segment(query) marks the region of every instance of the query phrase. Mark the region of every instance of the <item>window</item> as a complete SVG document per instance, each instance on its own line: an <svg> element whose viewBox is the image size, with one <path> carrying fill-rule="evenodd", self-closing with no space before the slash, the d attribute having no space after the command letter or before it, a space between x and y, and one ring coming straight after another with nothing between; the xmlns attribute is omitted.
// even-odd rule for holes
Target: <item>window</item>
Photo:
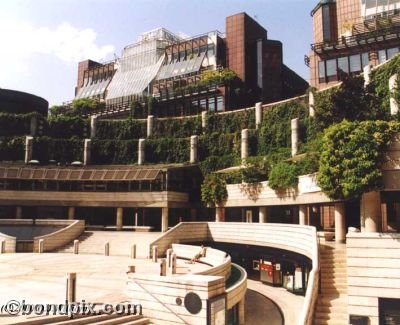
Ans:
<svg viewBox="0 0 400 325"><path fill-rule="evenodd" d="M388 49L387 52L387 58L390 59L394 56L399 52L399 49L397 48L390 48L392 49Z"/></svg>
<svg viewBox="0 0 400 325"><path fill-rule="evenodd" d="M355 55L350 56L350 72L357 72L361 71L361 59L359 54Z"/></svg>
<svg viewBox="0 0 400 325"><path fill-rule="evenodd" d="M218 96L217 99L217 111L223 111L224 109L223 97L222 96Z"/></svg>
<svg viewBox="0 0 400 325"><path fill-rule="evenodd" d="M319 64L319 78L325 78L325 61L320 61Z"/></svg>
<svg viewBox="0 0 400 325"><path fill-rule="evenodd" d="M327 77L334 76L337 74L336 59L326 60L326 75Z"/></svg>
<svg viewBox="0 0 400 325"><path fill-rule="evenodd" d="M330 23L331 25L330 18L330 9L329 5L325 5L322 7L322 11L323 29L323 40L326 41L331 41L332 37L331 32L331 28Z"/></svg>
<svg viewBox="0 0 400 325"><path fill-rule="evenodd" d="M379 59L379 63L382 63L386 61L386 50L379 50L378 55Z"/></svg>
<svg viewBox="0 0 400 325"><path fill-rule="evenodd" d="M362 66L364 69L364 67L369 65L369 55L367 51L366 53L362 53Z"/></svg>
<svg viewBox="0 0 400 325"><path fill-rule="evenodd" d="M338 69L339 69L346 73L349 73L349 66L348 57L340 57L342 58L338 58Z"/></svg>

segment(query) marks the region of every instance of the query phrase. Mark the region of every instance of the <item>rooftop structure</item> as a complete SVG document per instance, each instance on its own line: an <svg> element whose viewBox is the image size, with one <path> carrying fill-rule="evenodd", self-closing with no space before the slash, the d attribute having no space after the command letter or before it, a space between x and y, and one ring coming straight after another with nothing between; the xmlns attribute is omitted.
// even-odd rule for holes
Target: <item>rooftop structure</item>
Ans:
<svg viewBox="0 0 400 325"><path fill-rule="evenodd" d="M120 58L108 64L101 64L89 60L81 62L78 69L78 79L75 98L95 98L106 103L106 109L125 108L125 116L134 102L147 104L148 98L153 98L152 114L156 116L176 116L197 114L202 111L220 111L231 110L244 105L251 105L258 101L270 102L301 94L307 87L307 83L282 63L282 45L279 41L269 40L265 29L245 13L241 13L226 18L226 36L214 31L185 39L179 37L163 28L159 28L141 35L137 43L125 47ZM223 74L226 69L232 70L234 74ZM146 112L141 114L146 117ZM208 72L208 77L204 76Z"/></svg>

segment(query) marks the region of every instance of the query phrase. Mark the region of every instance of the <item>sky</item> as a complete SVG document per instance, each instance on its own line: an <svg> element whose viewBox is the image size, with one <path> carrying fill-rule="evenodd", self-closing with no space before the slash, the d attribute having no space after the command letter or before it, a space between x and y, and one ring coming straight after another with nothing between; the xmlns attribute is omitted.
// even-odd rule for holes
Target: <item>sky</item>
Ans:
<svg viewBox="0 0 400 325"><path fill-rule="evenodd" d="M307 0L121 0L0 0L0 88L11 89L28 92L44 98L52 105L58 105L73 99L77 76L78 62L89 59L104 63L120 56L125 45L135 43L141 33L163 26L174 33L193 36L216 30L225 33L225 17L240 12L246 12L268 31L268 38L283 42L284 63L308 81L308 69L304 63L304 55L309 53L312 36L312 23L310 12L317 1Z"/></svg>

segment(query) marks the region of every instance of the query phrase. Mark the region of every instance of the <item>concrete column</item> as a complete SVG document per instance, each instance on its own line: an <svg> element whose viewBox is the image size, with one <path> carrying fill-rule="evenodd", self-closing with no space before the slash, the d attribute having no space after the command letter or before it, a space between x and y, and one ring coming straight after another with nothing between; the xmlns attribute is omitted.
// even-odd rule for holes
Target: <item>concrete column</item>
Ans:
<svg viewBox="0 0 400 325"><path fill-rule="evenodd" d="M117 231L121 231L123 228L123 208L119 207L116 211L116 229Z"/></svg>
<svg viewBox="0 0 400 325"><path fill-rule="evenodd" d="M44 252L44 239L40 239L38 245L39 243L38 252L39 254L40 252L40 254Z"/></svg>
<svg viewBox="0 0 400 325"><path fill-rule="evenodd" d="M153 132L154 118L154 116L152 115L148 115L147 120L147 136L148 138L152 136Z"/></svg>
<svg viewBox="0 0 400 325"><path fill-rule="evenodd" d="M306 225L307 223L307 206L305 205L299 205L299 224L302 225Z"/></svg>
<svg viewBox="0 0 400 325"><path fill-rule="evenodd" d="M257 130L260 126L262 122L262 104L261 102L257 102L255 106L255 120L256 128Z"/></svg>
<svg viewBox="0 0 400 325"><path fill-rule="evenodd" d="M16 219L22 219L22 207L20 206L16 206Z"/></svg>
<svg viewBox="0 0 400 325"><path fill-rule="evenodd" d="M5 240L1 240L0 243L0 254L4 254L5 252L5 244L6 244Z"/></svg>
<svg viewBox="0 0 400 325"><path fill-rule="evenodd" d="M267 207L259 207L259 223L266 223L267 221Z"/></svg>
<svg viewBox="0 0 400 325"><path fill-rule="evenodd" d="M253 221L253 215L252 210L246 210L246 223L252 223Z"/></svg>
<svg viewBox="0 0 400 325"><path fill-rule="evenodd" d="M371 68L369 64L363 67L364 86L365 88L370 82L370 76Z"/></svg>
<svg viewBox="0 0 400 325"><path fill-rule="evenodd" d="M156 263L158 259L158 246L154 245L153 247L152 245L152 261Z"/></svg>
<svg viewBox="0 0 400 325"><path fill-rule="evenodd" d="M241 155L242 163L248 156L248 133L249 135L248 129L243 129L241 132Z"/></svg>
<svg viewBox="0 0 400 325"><path fill-rule="evenodd" d="M170 268L171 266L171 256L173 252L173 250L172 249L168 249L166 253L167 268Z"/></svg>
<svg viewBox="0 0 400 325"><path fill-rule="evenodd" d="M131 259L136 259L136 244L133 244L131 247L131 256L130 254Z"/></svg>
<svg viewBox="0 0 400 325"><path fill-rule="evenodd" d="M74 240L74 254L79 254L79 240Z"/></svg>
<svg viewBox="0 0 400 325"><path fill-rule="evenodd" d="M92 115L90 119L90 136L91 138L95 138L96 136L97 121L98 117L96 115Z"/></svg>
<svg viewBox="0 0 400 325"><path fill-rule="evenodd" d="M298 151L298 137L299 119L297 118L291 120L291 151L292 157L296 155Z"/></svg>
<svg viewBox="0 0 400 325"><path fill-rule="evenodd" d="M399 109L399 104L393 96L393 95L396 91L397 85L397 79L398 75L396 74L395 74L391 76L389 80L389 91L391 95L390 100L390 111L391 115L395 115L398 113Z"/></svg>
<svg viewBox="0 0 400 325"><path fill-rule="evenodd" d="M168 208L162 208L161 223L161 230L162 232L166 232L168 229L168 222L169 212Z"/></svg>
<svg viewBox="0 0 400 325"><path fill-rule="evenodd" d="M173 252L171 255L171 262L169 272L171 274L176 274L176 270L177 258L176 253Z"/></svg>
<svg viewBox="0 0 400 325"><path fill-rule="evenodd" d="M361 213L361 224L362 232L379 232L381 229L382 214L381 213L381 203L380 192L374 191L375 192L370 192L362 194L360 211Z"/></svg>
<svg viewBox="0 0 400 325"><path fill-rule="evenodd" d="M84 165L86 165L90 164L91 158L91 140L89 139L85 139L84 142L84 162L83 160Z"/></svg>
<svg viewBox="0 0 400 325"><path fill-rule="evenodd" d="M310 117L314 117L315 115L314 103L315 103L314 93L311 91L309 91L309 115Z"/></svg>
<svg viewBox="0 0 400 325"><path fill-rule="evenodd" d="M26 136L25 141L25 164L27 164L31 159L32 161L33 147L33 137L29 136Z"/></svg>
<svg viewBox="0 0 400 325"><path fill-rule="evenodd" d="M31 117L30 124L30 135L33 137L37 135L37 131L38 123L37 116L35 115Z"/></svg>
<svg viewBox="0 0 400 325"><path fill-rule="evenodd" d="M105 256L109 256L110 250L110 246L109 242L106 242L104 246L104 254Z"/></svg>
<svg viewBox="0 0 400 325"><path fill-rule="evenodd" d="M239 325L245 325L245 300L243 297L243 299L239 301L239 312L238 310L239 316Z"/></svg>
<svg viewBox="0 0 400 325"><path fill-rule="evenodd" d="M166 261L165 259L161 259L159 262L160 270L160 274L158 275L162 276L166 276Z"/></svg>
<svg viewBox="0 0 400 325"><path fill-rule="evenodd" d="M201 114L202 125L203 133L206 133L207 125L208 127L207 122L207 111L202 111Z"/></svg>
<svg viewBox="0 0 400 325"><path fill-rule="evenodd" d="M68 218L69 220L73 220L75 217L75 207L68 207Z"/></svg>
<svg viewBox="0 0 400 325"><path fill-rule="evenodd" d="M334 211L335 219L335 241L338 243L345 243L346 235L346 231L345 210L345 206L343 202L339 202L334 204L335 213Z"/></svg>
<svg viewBox="0 0 400 325"><path fill-rule="evenodd" d="M139 139L138 144L138 165L142 165L144 163L145 159L145 139Z"/></svg>
<svg viewBox="0 0 400 325"><path fill-rule="evenodd" d="M191 208L190 211L190 221L196 221L197 217L197 209L195 208Z"/></svg>
<svg viewBox="0 0 400 325"><path fill-rule="evenodd" d="M225 220L224 216L225 212L225 209L222 207L216 207L216 220L214 221L219 222L224 222Z"/></svg>
<svg viewBox="0 0 400 325"><path fill-rule="evenodd" d="M66 300L70 303L76 302L76 273L69 273L67 274L66 283L67 288L66 291Z"/></svg>
<svg viewBox="0 0 400 325"><path fill-rule="evenodd" d="M196 135L194 135L190 137L190 163L197 163L198 161L198 136Z"/></svg>

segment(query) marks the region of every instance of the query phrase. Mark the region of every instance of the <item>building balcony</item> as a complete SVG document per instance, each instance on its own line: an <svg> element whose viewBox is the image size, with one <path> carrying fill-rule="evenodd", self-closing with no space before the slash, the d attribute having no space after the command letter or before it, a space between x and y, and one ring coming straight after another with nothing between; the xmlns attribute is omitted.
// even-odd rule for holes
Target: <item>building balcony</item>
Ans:
<svg viewBox="0 0 400 325"><path fill-rule="evenodd" d="M370 20L366 20L362 23L353 25L351 35L342 37L336 40L311 44L311 49L318 55L328 55L334 52L346 52L353 48L360 47L366 50L379 48L386 43L390 43L400 39L400 15L392 15L394 16L380 17Z"/></svg>

